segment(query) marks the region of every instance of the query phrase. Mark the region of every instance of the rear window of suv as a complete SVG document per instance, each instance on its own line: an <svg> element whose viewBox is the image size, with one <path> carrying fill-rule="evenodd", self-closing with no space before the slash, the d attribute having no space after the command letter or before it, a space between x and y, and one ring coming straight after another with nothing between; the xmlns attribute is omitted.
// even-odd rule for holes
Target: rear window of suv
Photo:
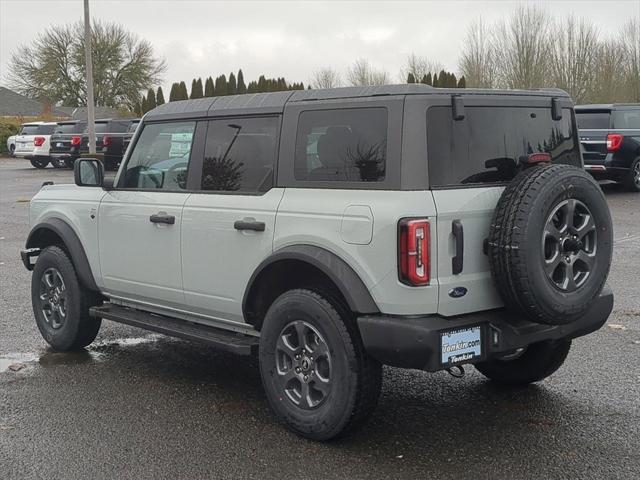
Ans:
<svg viewBox="0 0 640 480"><path fill-rule="evenodd" d="M38 129L38 125L23 125L19 135L34 135L37 133Z"/></svg>
<svg viewBox="0 0 640 480"><path fill-rule="evenodd" d="M37 134L42 135L51 135L55 129L56 125L39 125L37 129Z"/></svg>
<svg viewBox="0 0 640 480"><path fill-rule="evenodd" d="M610 111L580 111L576 110L576 120L579 129L609 129L610 123Z"/></svg>
<svg viewBox="0 0 640 480"><path fill-rule="evenodd" d="M55 128L54 133L57 134L69 134L78 133L82 130L78 126L78 124L72 123L68 124L58 124Z"/></svg>
<svg viewBox="0 0 640 480"><path fill-rule="evenodd" d="M430 107L427 112L427 137L429 178L432 187L439 187L508 182L518 173L521 160L534 153L549 153L553 162L581 166L581 159L572 120L571 109L563 109L562 120L552 121L550 108L498 107L466 107L464 120L454 121L451 107Z"/></svg>
<svg viewBox="0 0 640 480"><path fill-rule="evenodd" d="M640 109L629 109L627 110L618 110L613 112L612 117L612 128L617 129L636 129L640 130Z"/></svg>

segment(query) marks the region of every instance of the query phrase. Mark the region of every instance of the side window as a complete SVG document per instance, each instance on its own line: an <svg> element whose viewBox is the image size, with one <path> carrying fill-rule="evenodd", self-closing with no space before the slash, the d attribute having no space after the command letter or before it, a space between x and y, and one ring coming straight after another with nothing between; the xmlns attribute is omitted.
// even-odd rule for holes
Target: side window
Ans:
<svg viewBox="0 0 640 480"><path fill-rule="evenodd" d="M386 108L374 107L330 110L319 110L302 112L299 117L294 165L294 172L296 180L344 182L376 182L385 180L386 166L388 121Z"/></svg>
<svg viewBox="0 0 640 480"><path fill-rule="evenodd" d="M202 176L201 189L208 191L228 191L250 193L263 192L269 190L273 184L273 177L279 127L279 117L260 117L250 118L230 118L210 121L208 126Z"/></svg>
<svg viewBox="0 0 640 480"><path fill-rule="evenodd" d="M156 189L165 190L186 190L187 172L196 122L173 122L171 123L146 124L135 146L117 187L124 188Z"/></svg>

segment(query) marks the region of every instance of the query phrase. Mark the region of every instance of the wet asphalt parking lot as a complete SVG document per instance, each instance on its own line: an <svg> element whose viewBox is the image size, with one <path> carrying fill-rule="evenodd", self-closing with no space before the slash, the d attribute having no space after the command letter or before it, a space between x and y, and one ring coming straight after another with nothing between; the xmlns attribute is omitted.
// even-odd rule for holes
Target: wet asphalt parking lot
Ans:
<svg viewBox="0 0 640 480"><path fill-rule="evenodd" d="M293 478L297 479L392 478L538 478L640 478L640 194L631 194L612 184L603 186L614 218L615 253L609 282L617 296L613 314L601 331L575 341L564 368L542 383L518 390L495 387L471 367L464 378L385 368L382 398L368 426L350 438L325 444L304 441L280 427L271 415L261 389L258 367L254 359L226 354L209 347L157 335L105 321L95 343L80 353L57 353L47 348L34 323L30 299L30 274L22 266L18 253L28 234L28 202L46 179L59 183L72 183L71 170L35 170L26 160L0 159L0 479L44 478Z"/></svg>

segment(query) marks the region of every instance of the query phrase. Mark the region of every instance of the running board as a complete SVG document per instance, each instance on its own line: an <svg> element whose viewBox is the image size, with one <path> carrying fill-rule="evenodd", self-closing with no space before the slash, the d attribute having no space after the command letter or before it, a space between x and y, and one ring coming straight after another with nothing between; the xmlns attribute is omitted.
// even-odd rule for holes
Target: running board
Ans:
<svg viewBox="0 0 640 480"><path fill-rule="evenodd" d="M257 352L259 338L255 337L174 318L150 313L107 303L101 306L90 308L90 316L106 319L166 335L209 344L233 353L243 355L250 355Z"/></svg>

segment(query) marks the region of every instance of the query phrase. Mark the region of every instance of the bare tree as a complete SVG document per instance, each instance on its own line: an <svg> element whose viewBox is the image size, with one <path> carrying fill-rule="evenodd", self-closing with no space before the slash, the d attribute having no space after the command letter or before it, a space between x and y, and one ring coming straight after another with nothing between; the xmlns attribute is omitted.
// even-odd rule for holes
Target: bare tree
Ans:
<svg viewBox="0 0 640 480"><path fill-rule="evenodd" d="M69 106L83 106L86 101L85 63L83 22L73 24L53 26L35 38L30 44L19 47L12 55L9 65L8 82L13 89L30 97L43 98ZM159 83L161 75L166 68L164 61L154 57L152 45L118 24L106 22L93 21L92 28L93 73L96 105L116 107L125 106L132 109L139 100L140 92Z"/></svg>
<svg viewBox="0 0 640 480"><path fill-rule="evenodd" d="M383 70L376 70L369 61L363 58L359 58L354 63L347 71L347 81L353 86L382 85L389 83L389 77L387 72Z"/></svg>
<svg viewBox="0 0 640 480"><path fill-rule="evenodd" d="M498 74L498 85L507 88L538 88L548 85L548 71L551 47L551 21L549 15L538 6L532 5L518 8L508 20L499 23L492 40Z"/></svg>
<svg viewBox="0 0 640 480"><path fill-rule="evenodd" d="M624 83L625 100L633 102L640 102L640 17L629 20L624 26L619 35L619 43L624 56L624 61L622 71Z"/></svg>
<svg viewBox="0 0 640 480"><path fill-rule="evenodd" d="M491 39L491 34L487 25L483 21L481 17L470 24L467 30L461 58L458 65L461 74L464 75L468 87L489 88L495 87L496 79L496 58Z"/></svg>
<svg viewBox="0 0 640 480"><path fill-rule="evenodd" d="M588 103L610 103L624 99L622 90L623 82L623 78L620 74L620 64L624 56L624 52L620 43L614 40L601 41L597 48L597 59L595 63L595 74L596 80L588 96Z"/></svg>
<svg viewBox="0 0 640 480"><path fill-rule="evenodd" d="M575 17L571 16L557 22L553 31L558 33L554 36L550 54L550 73L552 86L563 89L568 92L577 103L584 103L594 89L594 84L597 80L596 69L599 41L599 31L593 23L584 19L578 21Z"/></svg>
<svg viewBox="0 0 640 480"><path fill-rule="evenodd" d="M438 72L444 68L441 62L435 61L423 56L417 56L415 53L411 53L407 58L405 65L401 69L399 74L400 78L400 83L406 83L409 74L413 74L414 77L418 83L426 74Z"/></svg>
<svg viewBox="0 0 640 480"><path fill-rule="evenodd" d="M314 72L312 77L310 81L312 88L316 89L333 88L341 86L341 81L339 73L331 67L324 67Z"/></svg>

